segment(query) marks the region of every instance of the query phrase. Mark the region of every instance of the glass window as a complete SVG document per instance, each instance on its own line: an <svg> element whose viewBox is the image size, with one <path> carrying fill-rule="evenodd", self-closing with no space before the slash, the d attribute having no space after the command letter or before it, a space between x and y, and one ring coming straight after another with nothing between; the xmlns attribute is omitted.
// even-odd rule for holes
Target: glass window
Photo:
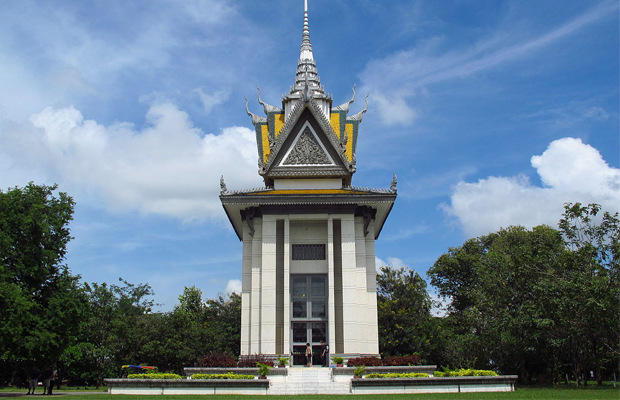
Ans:
<svg viewBox="0 0 620 400"><path fill-rule="evenodd" d="M306 295L307 291L307 280L306 276L296 277L294 276L292 279L292 295L302 297Z"/></svg>
<svg viewBox="0 0 620 400"><path fill-rule="evenodd" d="M307 301L305 300L295 300L297 301L293 301L293 318L306 318L307 316ZM314 310L313 308L313 312L314 314Z"/></svg>
<svg viewBox="0 0 620 400"><path fill-rule="evenodd" d="M323 276L314 276L312 277L311 278L311 292L312 296L325 296L325 277Z"/></svg>
<svg viewBox="0 0 620 400"><path fill-rule="evenodd" d="M325 302L321 300L313 300L312 303L312 318L324 318L326 317L325 306Z"/></svg>
<svg viewBox="0 0 620 400"><path fill-rule="evenodd" d="M307 324L305 323L293 323L293 341L296 342L307 342L308 338L307 337Z"/></svg>
<svg viewBox="0 0 620 400"><path fill-rule="evenodd" d="M326 324L324 323L312 323L312 342L326 341Z"/></svg>

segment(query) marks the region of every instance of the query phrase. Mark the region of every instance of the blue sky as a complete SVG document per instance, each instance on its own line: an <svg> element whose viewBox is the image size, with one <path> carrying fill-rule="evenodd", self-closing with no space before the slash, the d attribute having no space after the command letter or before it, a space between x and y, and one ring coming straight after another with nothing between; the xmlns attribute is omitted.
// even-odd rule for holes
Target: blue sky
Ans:
<svg viewBox="0 0 620 400"><path fill-rule="evenodd" d="M261 186L253 127L245 111L244 95L251 99L250 110L258 114L263 110L256 102L256 85L260 86L264 101L277 106L294 81L303 24L303 0L261 1L202 0L190 1L48 1L6 0L0 8L0 188L36 183L57 184L77 201L67 262L86 282L115 282L121 277L133 283L150 283L162 310L171 310L184 286L199 286L207 299L240 287L241 245L229 225L218 198L220 176L224 174L229 190ZM422 275L449 247L509 225L558 224L564 202L597 202L610 211L620 211L619 68L619 1L550 0L546 1L378 1L309 0L310 35L320 78L337 105L349 100L352 86L357 83L358 101L351 106L353 114L363 108L362 94L369 93L369 109L360 128L354 185L387 189L395 172L398 176L399 196L376 245L378 264L411 267Z"/></svg>

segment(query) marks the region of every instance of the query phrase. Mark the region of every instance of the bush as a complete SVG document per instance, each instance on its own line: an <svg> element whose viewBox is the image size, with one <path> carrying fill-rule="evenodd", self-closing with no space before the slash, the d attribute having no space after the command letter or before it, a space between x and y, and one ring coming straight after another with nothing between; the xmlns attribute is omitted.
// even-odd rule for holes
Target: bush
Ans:
<svg viewBox="0 0 620 400"><path fill-rule="evenodd" d="M221 353L208 353L199 361L198 365L201 367L221 367L228 368L237 366L237 364L233 357L227 354Z"/></svg>
<svg viewBox="0 0 620 400"><path fill-rule="evenodd" d="M150 373L146 374L130 374L126 377L129 379L181 379L181 376L177 374L169 373Z"/></svg>
<svg viewBox="0 0 620 400"><path fill-rule="evenodd" d="M348 360L347 364L349 367L366 366L381 366L382 364L381 359L374 357L356 357L358 358L353 358Z"/></svg>
<svg viewBox="0 0 620 400"><path fill-rule="evenodd" d="M239 367L253 368L257 367L257 363L261 363L266 365L272 367L274 366L274 362L265 355L249 355L240 357L239 361L237 365Z"/></svg>
<svg viewBox="0 0 620 400"><path fill-rule="evenodd" d="M375 378L428 378L430 374L424 373L374 373L366 375L366 378L372 379Z"/></svg>
<svg viewBox="0 0 620 400"><path fill-rule="evenodd" d="M435 377L448 377L471 376L495 376L499 375L495 372L490 370L479 370L469 369L449 370L449 369L444 372L438 371L437 370L434 374Z"/></svg>
<svg viewBox="0 0 620 400"><path fill-rule="evenodd" d="M192 380L211 379L254 379L254 375L235 374L231 372L224 374L195 374L191 375Z"/></svg>
<svg viewBox="0 0 620 400"><path fill-rule="evenodd" d="M386 357L383 361L383 366L406 366L419 365L421 362L421 357L416 354L405 356L390 356Z"/></svg>

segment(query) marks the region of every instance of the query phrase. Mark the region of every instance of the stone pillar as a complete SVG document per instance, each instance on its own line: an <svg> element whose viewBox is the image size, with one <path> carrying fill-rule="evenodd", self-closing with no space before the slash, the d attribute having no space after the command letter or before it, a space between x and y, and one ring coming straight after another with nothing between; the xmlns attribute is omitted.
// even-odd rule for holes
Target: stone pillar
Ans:
<svg viewBox="0 0 620 400"><path fill-rule="evenodd" d="M332 216L329 216L327 220L327 247L328 269L328 304L327 313L328 319L327 342L332 352L336 349L336 325L335 296L335 257L334 234L334 220Z"/></svg>
<svg viewBox="0 0 620 400"><path fill-rule="evenodd" d="M290 292L290 247L291 249L290 240L290 220L288 216L284 216L284 252L283 256L284 262L284 302L283 309L284 331L283 350L287 355L292 353L291 339L290 335L291 331Z"/></svg>
<svg viewBox="0 0 620 400"><path fill-rule="evenodd" d="M240 351L242 355L251 354L250 338L251 324L251 303L252 281L252 239L249 233L250 231L248 224L244 224L243 233L242 262L242 290L241 297L242 301L241 320L241 342Z"/></svg>
<svg viewBox="0 0 620 400"><path fill-rule="evenodd" d="M366 242L364 234L364 221L362 217L355 217L355 237L356 265L355 272L356 300L358 309L357 320L357 330L360 334L355 353L368 354L367 344L368 342L367 333L370 315L367 306L367 291L366 268Z"/></svg>
<svg viewBox="0 0 620 400"><path fill-rule="evenodd" d="M262 354L276 354L276 284L277 280L276 273L276 240L277 224L274 215L264 215L262 222L262 257L261 266L262 270L261 277L261 300L262 304L261 311L261 344L260 349Z"/></svg>
<svg viewBox="0 0 620 400"><path fill-rule="evenodd" d="M366 288L368 317L367 338L367 353L372 354L379 354L378 337L378 325L377 302L376 279L375 250L375 240L372 232L374 232L374 220L372 220L368 228L370 233L366 236L366 241L365 245L366 251Z"/></svg>
<svg viewBox="0 0 620 400"><path fill-rule="evenodd" d="M253 222L255 231L252 240L252 286L251 297L250 338L251 342L250 349L250 354L261 354L261 286L262 282L261 278L262 250L262 218L254 218Z"/></svg>
<svg viewBox="0 0 620 400"><path fill-rule="evenodd" d="M358 312L356 278L356 252L355 223L353 215L343 215L341 221L342 254L343 310L343 352L348 353L358 352L358 343L359 333L357 329Z"/></svg>

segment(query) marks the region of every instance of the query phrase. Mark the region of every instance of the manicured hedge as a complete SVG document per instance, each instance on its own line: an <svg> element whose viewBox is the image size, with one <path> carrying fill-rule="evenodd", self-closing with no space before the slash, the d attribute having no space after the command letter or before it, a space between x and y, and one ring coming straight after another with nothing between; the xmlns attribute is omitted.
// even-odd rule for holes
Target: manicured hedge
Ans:
<svg viewBox="0 0 620 400"><path fill-rule="evenodd" d="M449 370L444 372L438 371L437 370L434 374L435 377L448 377L471 376L495 376L499 375L495 372L490 370L483 370L465 369L456 370L452 371Z"/></svg>
<svg viewBox="0 0 620 400"><path fill-rule="evenodd" d="M225 368L236 367L237 363L234 358L227 354L223 353L208 353L203 356L199 362L198 366L203 367L216 367Z"/></svg>
<svg viewBox="0 0 620 400"><path fill-rule="evenodd" d="M145 374L130 374L126 377L129 379L181 379L181 376L177 374L169 373L149 373Z"/></svg>
<svg viewBox="0 0 620 400"><path fill-rule="evenodd" d="M347 364L349 367L366 366L382 366L382 360L376 357L358 357L356 358L352 358L348 360Z"/></svg>
<svg viewBox="0 0 620 400"><path fill-rule="evenodd" d="M374 378L428 378L430 374L424 373L373 373L366 375L365 378L373 379Z"/></svg>
<svg viewBox="0 0 620 400"><path fill-rule="evenodd" d="M254 375L236 374L231 372L224 374L195 374L191 375L192 380L209 379L254 379Z"/></svg>
<svg viewBox="0 0 620 400"><path fill-rule="evenodd" d="M414 355L404 356L389 356L382 360L376 357L362 357L352 358L348 360L347 364L349 367L364 366L408 366L419 365L421 362L421 357L415 353Z"/></svg>
<svg viewBox="0 0 620 400"><path fill-rule="evenodd" d="M274 362L268 356L262 355L254 354L256 355L248 355L240 357L237 366L239 367L252 368L257 367L257 363L261 363L266 365L272 367L274 366Z"/></svg>

